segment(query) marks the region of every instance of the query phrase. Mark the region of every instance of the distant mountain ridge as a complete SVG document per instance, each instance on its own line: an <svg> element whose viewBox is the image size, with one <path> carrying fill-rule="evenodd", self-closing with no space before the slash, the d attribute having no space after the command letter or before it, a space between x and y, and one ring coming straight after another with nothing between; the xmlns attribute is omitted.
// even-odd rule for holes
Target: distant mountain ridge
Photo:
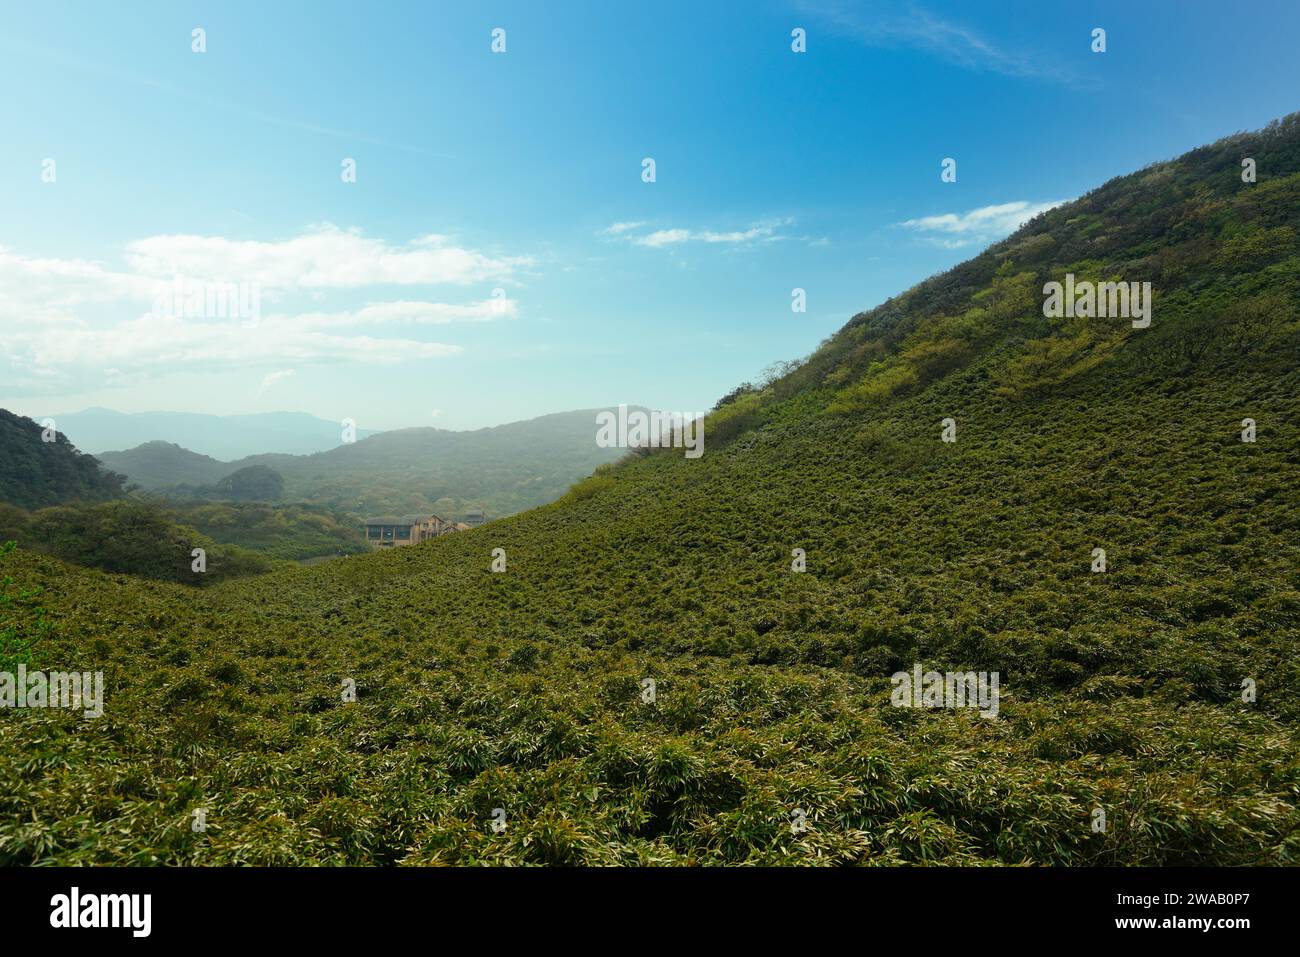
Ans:
<svg viewBox="0 0 1300 957"><path fill-rule="evenodd" d="M597 467L618 459L625 450L596 446L596 415L603 410L594 408L554 414L479 430L456 431L427 427L377 433L345 445L307 455L272 453L252 455L224 462L173 443L155 440L127 450L100 453L100 461L142 488L175 497L202 498L218 497L210 487L235 471L253 466L267 466L285 478L284 499L328 506L354 512L377 511L411 512L428 510L454 517L471 507L484 507L493 518L551 502Z"/></svg>
<svg viewBox="0 0 1300 957"><path fill-rule="evenodd" d="M115 450L130 449L145 443L160 442L180 444L189 451L217 459L228 460L264 453L308 454L328 450L342 444L342 423L299 412L275 412L221 416L197 413L165 412L123 413L104 408L90 408L80 412L53 416L57 429L64 434L81 450L96 455ZM376 434L380 430L356 429L358 440Z"/></svg>

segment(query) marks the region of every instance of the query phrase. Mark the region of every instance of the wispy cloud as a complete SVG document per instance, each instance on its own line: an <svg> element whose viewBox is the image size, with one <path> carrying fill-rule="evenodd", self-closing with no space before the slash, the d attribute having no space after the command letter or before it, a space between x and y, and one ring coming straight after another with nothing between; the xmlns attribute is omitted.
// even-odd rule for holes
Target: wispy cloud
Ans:
<svg viewBox="0 0 1300 957"><path fill-rule="evenodd" d="M266 242L184 234L155 236L128 244L125 257L135 273L151 276L181 275L192 279L256 281L269 288L352 288L383 283L402 284L460 284L509 278L518 270L534 265L531 257L495 257L454 244L445 236L431 233L397 245L361 235L361 231L323 224L290 239Z"/></svg>
<svg viewBox="0 0 1300 957"><path fill-rule="evenodd" d="M361 143L406 151L421 155L450 159L456 158L454 154L409 143L375 136L359 130L339 129L297 118L269 114L259 109L204 92L198 92L154 76L107 63L88 59L42 43L30 36L20 37L0 34L0 51L7 49L21 49L39 52L44 61L58 66L66 71L85 72L93 83L115 82L147 89L153 92L168 95L212 109L221 110L279 128L346 141L350 144Z"/></svg>
<svg viewBox="0 0 1300 957"><path fill-rule="evenodd" d="M387 364L449 356L462 351L460 346L405 338L377 338L369 335L326 331L294 318L267 317L254 329L243 328L236 320L201 321L147 313L136 318L51 332L25 327L5 331L5 351L0 356L0 376L13 393L41 393L101 382L111 384L159 373L207 371L235 367L296 365L344 362Z"/></svg>
<svg viewBox="0 0 1300 957"><path fill-rule="evenodd" d="M870 46L915 48L967 69L988 71L1010 76L1035 78L1070 84L1077 83L1077 77L1048 52L1010 47L999 43L954 20L941 18L917 5L900 6L895 0L795 0L795 6L806 15L829 26L833 30Z"/></svg>
<svg viewBox="0 0 1300 957"><path fill-rule="evenodd" d="M946 213L907 220L897 224L918 233L929 242L951 249L993 242L1011 234L1036 215L1061 205L1068 200L1034 203L1024 200L982 207L962 213Z"/></svg>
<svg viewBox="0 0 1300 957"><path fill-rule="evenodd" d="M632 221L628 222L617 222L601 230L598 235L605 236L620 236L628 232L639 228L645 225L644 221Z"/></svg>
<svg viewBox="0 0 1300 957"><path fill-rule="evenodd" d="M267 375L262 381L260 388L260 392L264 393L278 382L294 375L296 370L289 369L287 370L278 370Z"/></svg>
<svg viewBox="0 0 1300 957"><path fill-rule="evenodd" d="M662 248L692 243L740 245L749 243L772 242L789 238L779 232L780 228L793 221L789 218L762 220L743 229L725 231L709 230L695 230L684 228L668 228L635 234L636 230L642 229L646 223L616 223L600 231L600 235L621 239L637 246L649 248Z"/></svg>
<svg viewBox="0 0 1300 957"><path fill-rule="evenodd" d="M489 321L500 318L515 318L518 313L518 302L509 298L489 299L465 304L453 304L416 301L400 301L371 303L359 309L334 312L312 312L293 315L272 316L268 321L292 322L306 328L320 329L335 327L406 323L420 325L442 325L459 321Z"/></svg>

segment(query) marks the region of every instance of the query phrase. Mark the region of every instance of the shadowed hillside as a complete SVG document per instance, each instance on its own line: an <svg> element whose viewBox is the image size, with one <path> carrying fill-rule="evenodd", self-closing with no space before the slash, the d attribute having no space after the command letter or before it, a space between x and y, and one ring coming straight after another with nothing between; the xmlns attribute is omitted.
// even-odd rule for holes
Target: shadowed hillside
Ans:
<svg viewBox="0 0 1300 957"><path fill-rule="evenodd" d="M79 452L62 432L47 430L31 419L0 409L0 501L24 508L37 508L72 501L102 501L123 495L123 477L103 469L93 456Z"/></svg>
<svg viewBox="0 0 1300 957"><path fill-rule="evenodd" d="M102 452L97 457L105 466L127 476L131 482L147 490L182 484L200 486L215 485L220 479L237 470L235 466L189 450L177 444L161 441L150 441L128 450Z"/></svg>
<svg viewBox="0 0 1300 957"><path fill-rule="evenodd" d="M667 450L604 467L557 503L434 542L190 592L77 570L19 551L0 559L11 588L44 586L39 662L105 670L109 692L100 724L56 711L15 714L0 725L0 861L11 863L589 863L1294 864L1300 851L1300 647L1300 364L1300 126L1294 117L1121 178L1036 220L976 258L854 318L809 359L767 387L738 391L708 418L702 459ZM1045 318L1043 286L1070 273L1081 281L1151 282L1152 324L1136 329L1128 318ZM1000 712L892 706L890 675L915 668L999 673ZM29 600L0 605L0 628L36 630ZM206 835L183 826L196 807L207 809ZM1258 161L1259 182L1241 182L1242 157ZM490 571L496 548L505 549L506 571Z"/></svg>

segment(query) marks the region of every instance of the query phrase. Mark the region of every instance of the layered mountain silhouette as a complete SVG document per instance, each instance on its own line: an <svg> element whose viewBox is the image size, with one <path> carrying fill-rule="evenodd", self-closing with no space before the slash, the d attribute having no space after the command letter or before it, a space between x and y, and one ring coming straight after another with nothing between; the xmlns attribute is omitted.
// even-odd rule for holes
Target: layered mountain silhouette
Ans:
<svg viewBox="0 0 1300 957"><path fill-rule="evenodd" d="M284 498L354 511L413 511L442 509L458 516L470 505L486 509L493 518L556 500L575 481L627 451L597 446L596 408L548 415L495 427L467 431L415 428L384 432L311 455L262 454L225 462L195 453L174 443L150 442L126 451L104 452L97 457L107 466L146 490L181 497L224 497L219 486L222 479L242 469L267 466L284 477Z"/></svg>
<svg viewBox="0 0 1300 957"><path fill-rule="evenodd" d="M199 454L219 459L236 459L260 453L308 454L333 448L341 444L343 431L341 423L298 412L277 412L222 416L198 413L164 412L123 413L104 408L91 408L80 412L52 416L58 428L81 450L95 455L112 450L121 450L152 442L178 444ZM357 428L357 439L377 434L377 430Z"/></svg>

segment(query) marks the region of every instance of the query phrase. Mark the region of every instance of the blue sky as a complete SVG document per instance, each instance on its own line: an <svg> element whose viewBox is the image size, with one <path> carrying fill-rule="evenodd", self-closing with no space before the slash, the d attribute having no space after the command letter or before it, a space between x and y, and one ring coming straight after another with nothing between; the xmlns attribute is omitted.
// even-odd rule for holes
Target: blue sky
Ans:
<svg viewBox="0 0 1300 957"><path fill-rule="evenodd" d="M0 36L0 406L36 416L92 407L232 413L295 409L372 428L475 428L562 410L626 402L699 411L771 362L805 355L853 315L974 254L1042 206L1078 196L1103 180L1300 108L1300 5L1205 3L697 3L256 3L6 4ZM244 282L261 297L257 324L222 315L157 315L157 290L180 275L187 282ZM940 182L943 158L957 159L957 182ZM791 52L793 28L807 30L807 53ZM807 312L790 311L794 287L807 290ZM1092 53L1092 28L1106 29L1106 53ZM492 29L505 29L506 52L492 53ZM193 29L206 30L206 53L192 52ZM642 182L643 158L655 159L656 182ZM356 160L356 183L342 182L344 159Z"/></svg>

